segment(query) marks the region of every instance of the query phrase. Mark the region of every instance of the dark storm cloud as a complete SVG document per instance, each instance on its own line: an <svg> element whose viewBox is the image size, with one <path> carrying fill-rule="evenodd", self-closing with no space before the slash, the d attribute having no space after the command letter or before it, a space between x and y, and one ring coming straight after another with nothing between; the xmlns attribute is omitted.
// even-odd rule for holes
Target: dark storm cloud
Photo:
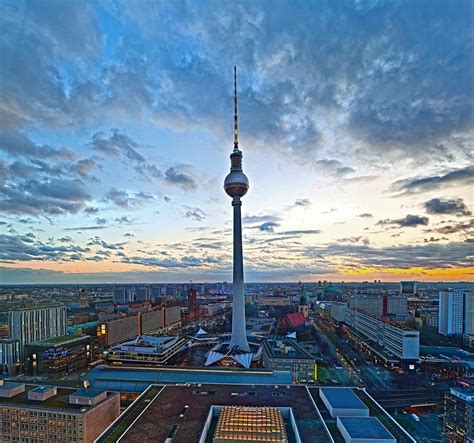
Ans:
<svg viewBox="0 0 474 443"><path fill-rule="evenodd" d="M46 145L39 145L35 143L27 136L19 132L12 130L3 130L0 134L0 149L9 154L16 157L25 157L31 159L41 159L48 158L64 160L73 160L77 156L70 150L65 148L61 149L54 148Z"/></svg>
<svg viewBox="0 0 474 443"><path fill-rule="evenodd" d="M327 246L307 248L307 254L311 257L315 256L334 257L343 257L347 263L353 261L359 266L373 266L381 269L386 268L422 268L426 269L441 268L464 267L472 266L472 261L474 258L474 251L471 245L466 242L453 242L444 244L434 243L430 243L412 246L408 245L393 246L384 248L374 248L367 245L341 244L332 244Z"/></svg>
<svg viewBox="0 0 474 443"><path fill-rule="evenodd" d="M102 132L95 133L92 137L91 144L92 148L101 153L108 156L119 156L123 155L127 159L135 163L146 165L146 159L139 151L139 145L128 136L119 132L117 129L112 129L110 137L107 137L106 133Z"/></svg>
<svg viewBox="0 0 474 443"><path fill-rule="evenodd" d="M296 207L307 207L311 206L311 202L309 198L302 198L304 199L299 199L295 200L294 205Z"/></svg>
<svg viewBox="0 0 474 443"><path fill-rule="evenodd" d="M137 264L149 267L164 268L190 268L199 267L210 263L214 261L211 259L204 259L191 256L186 256L179 259L173 258L167 258L161 259L154 257L122 257L122 263Z"/></svg>
<svg viewBox="0 0 474 443"><path fill-rule="evenodd" d="M105 241L98 236L93 237L95 238L90 239L90 241L86 244L89 246L100 246L106 249L118 250L122 250L125 248L123 247L126 243L127 242L117 243L109 243Z"/></svg>
<svg viewBox="0 0 474 443"><path fill-rule="evenodd" d="M98 230L102 230L107 228L107 226L101 225L93 225L91 226L84 226L70 227L64 228L64 231L81 231Z"/></svg>
<svg viewBox="0 0 474 443"><path fill-rule="evenodd" d="M5 38L0 49L4 64L4 122L19 126L28 122L64 124L85 122L99 115L150 117L171 128L182 127L192 122L213 131L223 131L230 86L229 66L235 61L244 68L239 72L241 104L246 110L241 119L247 135L258 146L269 145L300 158L301 152L310 153L320 149L321 130L317 116L332 111L342 111L348 116L347 129L376 153L393 145L410 157L431 153L447 156L455 149L468 155L469 147L458 143L452 148L443 142L454 134L469 132L473 118L472 84L473 70L470 48L472 5L467 1L449 3L438 1L431 2L382 2L363 4L337 1L321 3L301 2L296 7L282 4L272 9L265 3L241 3L221 2L218 9L214 3L152 4L161 14L145 14L132 1L119 11L113 6L78 2L5 5L2 17ZM99 58L105 42L99 21L101 9L108 9L122 38L117 43L107 38L117 56L112 60ZM65 74L58 67L76 63L78 68ZM340 173L352 172L351 166L340 165Z"/></svg>
<svg viewBox="0 0 474 443"><path fill-rule="evenodd" d="M118 217L117 217L113 220L120 224L129 224L133 223L133 219L125 215L124 216Z"/></svg>
<svg viewBox="0 0 474 443"><path fill-rule="evenodd" d="M474 229L474 218L468 221L451 224L447 224L444 226L433 228L427 232L436 232L442 234L456 234L461 233L459 234L469 235L473 233Z"/></svg>
<svg viewBox="0 0 474 443"><path fill-rule="evenodd" d="M113 188L105 195L105 200L110 202L121 208L125 209L129 209L146 204L154 200L155 197L151 194L146 193L142 192L130 193L126 191Z"/></svg>
<svg viewBox="0 0 474 443"><path fill-rule="evenodd" d="M381 220L376 223L379 225L397 225L401 227L414 227L422 225L428 225L429 221L429 218L424 216L415 215L407 214L404 218L400 219L389 219Z"/></svg>
<svg viewBox="0 0 474 443"><path fill-rule="evenodd" d="M90 252L90 248L86 248L74 245L56 245L52 246L44 243L29 235L0 235L0 261L27 261L31 260L50 261L64 261L81 259L83 253Z"/></svg>
<svg viewBox="0 0 474 443"><path fill-rule="evenodd" d="M331 174L338 176L343 176L356 171L353 168L342 164L339 160L331 159L322 159L324 160L319 160L315 162L316 167L322 171L326 173Z"/></svg>
<svg viewBox="0 0 474 443"><path fill-rule="evenodd" d="M110 136L103 132L95 133L92 137L90 145L95 151L106 156L118 157L126 162L131 164L138 175L138 178L145 179L149 177L157 179L162 179L165 183L180 187L185 190L190 190L195 189L197 185L195 179L189 174L183 171L179 170L180 166L170 167L163 173L155 164L149 162L140 151L146 149L145 145L140 144L132 139L127 135L122 133L117 129L112 129Z"/></svg>
<svg viewBox="0 0 474 443"><path fill-rule="evenodd" d="M274 228L280 226L280 224L275 222L266 222L257 227L259 230L263 232L274 232Z"/></svg>
<svg viewBox="0 0 474 443"><path fill-rule="evenodd" d="M428 201L424 204L426 211L431 214L448 214L471 215L471 213L462 198L445 199L435 198Z"/></svg>
<svg viewBox="0 0 474 443"><path fill-rule="evenodd" d="M323 231L319 230L310 229L308 230L295 230L283 231L279 233L282 235L294 235L296 236L307 235L319 234Z"/></svg>
<svg viewBox="0 0 474 443"><path fill-rule="evenodd" d="M183 205L184 213L182 214L185 218L189 218L197 221L201 221L205 219L207 215L203 210L197 207L192 207L185 205Z"/></svg>
<svg viewBox="0 0 474 443"><path fill-rule="evenodd" d="M280 221L280 217L276 215L273 215L270 214L266 215L262 215L244 216L242 220L244 223L249 224L262 223L273 222L277 223L276 222Z"/></svg>
<svg viewBox="0 0 474 443"><path fill-rule="evenodd" d="M47 181L29 180L17 184L9 183L0 187L0 210L14 214L27 214L36 216L43 215L60 215L70 213L76 213L83 209L91 197L86 191L83 183L78 179L74 180L60 179L52 179Z"/></svg>
<svg viewBox="0 0 474 443"><path fill-rule="evenodd" d="M172 167L171 167L166 170L165 175L165 180L169 183L179 186L187 190L195 189L197 186L197 184L193 177L184 173L179 171Z"/></svg>
<svg viewBox="0 0 474 443"><path fill-rule="evenodd" d="M471 166L445 172L439 175L423 177L413 177L398 181L392 184L391 191L395 192L414 193L435 190L447 186L466 186L474 184L474 166Z"/></svg>

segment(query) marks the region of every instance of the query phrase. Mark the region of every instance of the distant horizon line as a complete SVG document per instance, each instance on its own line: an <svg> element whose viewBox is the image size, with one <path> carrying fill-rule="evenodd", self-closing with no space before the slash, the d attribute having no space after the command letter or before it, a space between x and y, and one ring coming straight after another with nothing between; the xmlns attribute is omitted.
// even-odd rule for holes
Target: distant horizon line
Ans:
<svg viewBox="0 0 474 443"><path fill-rule="evenodd" d="M16 283L0 284L0 288L15 287L42 286L95 286L112 285L117 286L140 285L203 285L207 284L211 285L220 284L227 284L231 285L232 281L176 281L174 282L122 282L78 283L74 282L68 283ZM469 281L461 280L457 281L443 280L430 281L416 280L392 280L386 281L382 280L372 281L368 280L362 281L344 281L346 280L335 281L321 280L321 284L324 282L329 285L334 284L398 284L402 282L412 282L424 284L469 284L474 285L474 281ZM297 285L301 283L301 285L309 284L313 285L319 283L320 281L289 281L246 281L245 284L293 284Z"/></svg>

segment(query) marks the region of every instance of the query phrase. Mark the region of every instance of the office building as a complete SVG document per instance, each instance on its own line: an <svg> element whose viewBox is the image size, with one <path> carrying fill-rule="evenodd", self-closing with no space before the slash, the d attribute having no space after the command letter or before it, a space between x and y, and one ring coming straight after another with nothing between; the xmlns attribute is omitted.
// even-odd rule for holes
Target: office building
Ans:
<svg viewBox="0 0 474 443"><path fill-rule="evenodd" d="M64 335L66 334L67 321L66 314L66 306L55 305L54 306L30 308L25 308L14 310L8 312L8 322L9 338L18 340L20 345L20 352L23 357L24 347L26 344Z"/></svg>
<svg viewBox="0 0 474 443"><path fill-rule="evenodd" d="M400 295L404 295L407 297L415 296L417 288L416 285L416 281L401 281L400 284Z"/></svg>
<svg viewBox="0 0 474 443"><path fill-rule="evenodd" d="M16 375L17 370L19 369L22 363L22 358L20 344L19 340L6 338L0 338L0 373L7 373L10 375Z"/></svg>
<svg viewBox="0 0 474 443"><path fill-rule="evenodd" d="M111 346L129 340L134 337L151 333L152 332L169 330L180 325L181 321L180 306L161 306L151 311L140 312L135 315L104 321L98 322L97 329L97 335L99 342L102 346Z"/></svg>
<svg viewBox="0 0 474 443"><path fill-rule="evenodd" d="M79 390L47 386L31 386L19 383L7 382L0 382L0 442L34 442L55 443L61 441L73 443L92 443L120 414L120 400L118 394L88 389Z"/></svg>
<svg viewBox="0 0 474 443"><path fill-rule="evenodd" d="M139 326L138 315L105 321L99 322L97 328L97 335L99 342L102 346L110 346L130 339L140 334Z"/></svg>
<svg viewBox="0 0 474 443"><path fill-rule="evenodd" d="M136 289L135 300L137 302L141 302L151 300L151 289L148 287L140 287Z"/></svg>
<svg viewBox="0 0 474 443"><path fill-rule="evenodd" d="M331 307L331 317L335 320L340 323L345 321L345 312L347 307L347 303L339 302L332 302Z"/></svg>
<svg viewBox="0 0 474 443"><path fill-rule="evenodd" d="M402 369L405 370L415 370L419 359L419 331L413 330L394 322L376 318L356 309L346 309L345 323L358 334L362 334L368 347L372 346L375 353L385 354L386 357L394 356L398 358Z"/></svg>
<svg viewBox="0 0 474 443"><path fill-rule="evenodd" d="M443 335L461 335L463 334L470 335L474 334L473 330L474 322L474 293L459 289L439 292L439 309L438 332Z"/></svg>
<svg viewBox="0 0 474 443"><path fill-rule="evenodd" d="M446 395L444 405L445 411L445 431L450 443L462 443L474 441L474 388L457 388L451 388Z"/></svg>
<svg viewBox="0 0 474 443"><path fill-rule="evenodd" d="M348 306L352 309L357 308L375 317L390 316L406 316L408 312L408 304L406 295L354 295L349 298Z"/></svg>
<svg viewBox="0 0 474 443"><path fill-rule="evenodd" d="M115 346L110 349L107 354L107 362L111 363L146 364L166 364L170 358L187 348L188 340L177 336L167 337L162 336L158 337L152 336L140 336L135 339Z"/></svg>
<svg viewBox="0 0 474 443"><path fill-rule="evenodd" d="M48 339L28 344L25 347L26 368L30 374L37 375L45 374L52 378L66 375L75 372L84 370L92 360L91 349L91 337L87 335L70 335L62 336Z"/></svg>
<svg viewBox="0 0 474 443"><path fill-rule="evenodd" d="M474 350L474 292L466 292L464 296L463 305L463 340L465 345L470 348Z"/></svg>
<svg viewBox="0 0 474 443"><path fill-rule="evenodd" d="M292 379L294 384L303 383L315 383L317 379L317 366L314 358L294 340L263 340L263 357L264 367L269 369L290 370L292 374Z"/></svg>

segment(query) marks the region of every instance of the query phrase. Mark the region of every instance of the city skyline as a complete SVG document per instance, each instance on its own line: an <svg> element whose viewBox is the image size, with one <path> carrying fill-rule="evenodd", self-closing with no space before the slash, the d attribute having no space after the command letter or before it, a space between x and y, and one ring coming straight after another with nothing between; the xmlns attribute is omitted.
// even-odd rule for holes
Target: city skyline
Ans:
<svg viewBox="0 0 474 443"><path fill-rule="evenodd" d="M232 281L232 217L222 189L232 137L232 66L238 64L241 141L252 186L243 208L245 281L386 280L473 281L473 118L471 1L453 3L298 3L273 9L259 3L162 4L151 3L146 11L118 1L101 4L67 2L59 6L49 2L5 3L1 6L3 24L0 123L0 275L1 283L62 283Z"/></svg>

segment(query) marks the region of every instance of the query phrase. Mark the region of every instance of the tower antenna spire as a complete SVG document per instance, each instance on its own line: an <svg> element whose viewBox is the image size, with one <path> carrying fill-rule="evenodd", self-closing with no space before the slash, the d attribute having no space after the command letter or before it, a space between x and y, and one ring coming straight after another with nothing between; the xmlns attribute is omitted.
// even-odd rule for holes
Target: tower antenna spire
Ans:
<svg viewBox="0 0 474 443"><path fill-rule="evenodd" d="M239 150L238 133L238 120L237 101L237 78L236 73L237 69L235 65L234 66L234 151L235 151Z"/></svg>

